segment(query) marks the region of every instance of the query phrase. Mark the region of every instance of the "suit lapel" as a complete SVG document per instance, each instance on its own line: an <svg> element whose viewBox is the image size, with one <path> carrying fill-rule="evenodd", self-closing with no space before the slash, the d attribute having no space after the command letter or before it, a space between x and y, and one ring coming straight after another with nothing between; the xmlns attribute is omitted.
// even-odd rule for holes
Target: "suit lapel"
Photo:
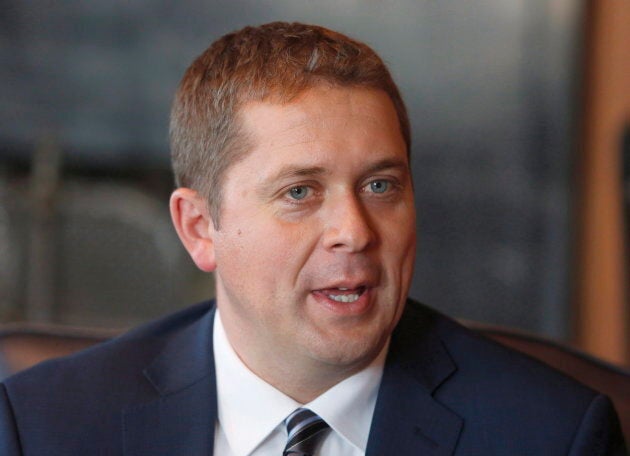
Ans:
<svg viewBox="0 0 630 456"><path fill-rule="evenodd" d="M452 455L464 421L433 397L434 393L457 369L435 329L433 314L423 308L409 309L410 305L393 335L374 414L365 456L392 454L399 456ZM129 456L182 454L211 455L213 450L215 425L217 418L217 401L212 338L213 310L172 338L161 353L142 373L156 390L156 399L147 403L123 411L124 454Z"/></svg>
<svg viewBox="0 0 630 456"><path fill-rule="evenodd" d="M437 388L456 372L456 366L435 330L433 314L415 307L408 310L392 336L389 353L382 379L367 447L366 456L374 456L386 454L394 454L398 456L452 455L463 425L463 419L436 400L433 395Z"/></svg>
<svg viewBox="0 0 630 456"><path fill-rule="evenodd" d="M214 431L217 414L216 385L212 341L212 327L215 311L211 311L172 338L161 353L142 373L156 390L156 400L125 410L123 414L124 452L127 456L183 454L211 455L214 443Z"/></svg>

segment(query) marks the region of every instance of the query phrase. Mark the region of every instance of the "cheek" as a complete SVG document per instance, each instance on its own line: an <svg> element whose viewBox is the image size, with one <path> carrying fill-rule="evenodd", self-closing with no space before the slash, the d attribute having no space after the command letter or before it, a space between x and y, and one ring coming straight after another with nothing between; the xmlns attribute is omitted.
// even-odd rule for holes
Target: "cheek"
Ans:
<svg viewBox="0 0 630 456"><path fill-rule="evenodd" d="M389 265L390 273L395 276L399 276L398 280L408 281L412 275L415 257L416 247L416 233L415 220L411 217L405 217L398 220L397 223L384 223L380 231L382 244L381 251L382 260L385 264Z"/></svg>
<svg viewBox="0 0 630 456"><path fill-rule="evenodd" d="M305 239L301 232L284 227L280 224L267 221L253 221L249 223L242 223L229 232L225 232L218 238L216 248L218 270L229 268L231 273L238 273L243 278L248 278L243 283L251 281L259 282L263 281L278 282L281 277L287 275L299 265Z"/></svg>

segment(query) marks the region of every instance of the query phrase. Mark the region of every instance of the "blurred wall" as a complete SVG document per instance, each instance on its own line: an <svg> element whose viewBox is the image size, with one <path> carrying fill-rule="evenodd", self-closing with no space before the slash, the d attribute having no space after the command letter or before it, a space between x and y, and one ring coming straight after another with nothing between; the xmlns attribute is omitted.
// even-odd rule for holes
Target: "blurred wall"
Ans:
<svg viewBox="0 0 630 456"><path fill-rule="evenodd" d="M6 218L4 249L15 257L1 279L13 291L5 291L5 316L14 318L29 299L27 284L38 254L32 252L33 232L26 236L24 226L33 226L30 163L46 137L62 155L61 173L52 188L63 190L55 214L47 217L61 231L51 237L63 262L75 272L65 273L51 267L38 278L57 294L29 298L46 302L39 318L73 322L132 321L187 304L187 290L201 279L173 277L191 264L176 253L153 256L137 247L155 225L166 234L166 197L171 184L168 169L167 123L170 99L186 66L215 38L238 27L275 20L294 20L319 23L370 43L389 64L407 102L413 127L413 167L418 209L419 249L412 295L453 316L515 326L560 338L569 336L569 305L571 178L576 88L580 81L577 63L580 55L582 2L575 0L479 0L471 3L454 0L343 0L297 1L293 0L167 1L52 2L3 0L0 15L0 195L4 195L5 212L19 215ZM154 223L139 222L120 205L147 197L154 199L140 218ZM147 243L148 251L158 243L168 251L174 241L171 232ZM168 257L173 264L153 280L150 267ZM99 207L109 207L82 224L71 217ZM108 236L107 219L121 222L116 236ZM115 187L109 200L102 196L102 181ZM92 202L87 199L85 188L95 189ZM160 288L172 278L174 291ZM68 250L92 242L73 254ZM126 191L144 194L132 199ZM64 218L58 213L74 207Z"/></svg>
<svg viewBox="0 0 630 456"><path fill-rule="evenodd" d="M579 229L576 238L576 274L574 283L576 311L576 341L583 349L612 361L630 366L630 255L630 218L624 218L623 153L625 136L626 170L630 169L630 154L627 149L630 127L630 2L603 2L592 0L587 3L586 25L587 35L584 63L585 80L583 93L584 107L580 125L579 167L576 177L576 199L579 203L575 219ZM630 185L626 184L625 192L627 216L630 216Z"/></svg>

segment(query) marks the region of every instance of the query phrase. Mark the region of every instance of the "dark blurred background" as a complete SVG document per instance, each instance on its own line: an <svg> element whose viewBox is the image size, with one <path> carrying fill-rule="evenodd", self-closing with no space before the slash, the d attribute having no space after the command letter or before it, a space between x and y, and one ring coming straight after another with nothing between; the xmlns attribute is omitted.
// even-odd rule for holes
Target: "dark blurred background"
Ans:
<svg viewBox="0 0 630 456"><path fill-rule="evenodd" d="M0 321L34 321L87 326L126 327L213 295L212 277L197 272L178 241L168 219L167 200L173 185L169 165L167 127L171 98L186 66L218 36L242 26L278 20L319 23L367 42L387 61L406 99L413 128L413 165L418 211L419 250L411 295L453 316L519 328L578 345L618 363L627 363L627 229L623 220L622 128L628 121L628 81L617 80L611 91L601 93L600 85L610 88L608 65L619 75L617 50L623 27L597 2L570 0L342 0L120 1L103 2L24 0L1 0L0 5ZM598 142L601 119L610 119L609 143ZM592 234L589 211L603 211ZM611 157L596 177L597 161ZM588 199L603 187L603 201ZM596 288L613 280L604 295ZM595 256L607 251L602 267Z"/></svg>

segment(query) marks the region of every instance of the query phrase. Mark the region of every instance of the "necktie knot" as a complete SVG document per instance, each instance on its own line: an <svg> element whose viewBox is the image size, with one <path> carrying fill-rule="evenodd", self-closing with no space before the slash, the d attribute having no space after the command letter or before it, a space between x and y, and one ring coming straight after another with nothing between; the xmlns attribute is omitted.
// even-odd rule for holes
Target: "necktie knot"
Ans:
<svg viewBox="0 0 630 456"><path fill-rule="evenodd" d="M330 428L328 424L311 410L304 408L300 408L296 410L285 419L285 423L288 434L288 440L282 456L312 456L320 444Z"/></svg>

